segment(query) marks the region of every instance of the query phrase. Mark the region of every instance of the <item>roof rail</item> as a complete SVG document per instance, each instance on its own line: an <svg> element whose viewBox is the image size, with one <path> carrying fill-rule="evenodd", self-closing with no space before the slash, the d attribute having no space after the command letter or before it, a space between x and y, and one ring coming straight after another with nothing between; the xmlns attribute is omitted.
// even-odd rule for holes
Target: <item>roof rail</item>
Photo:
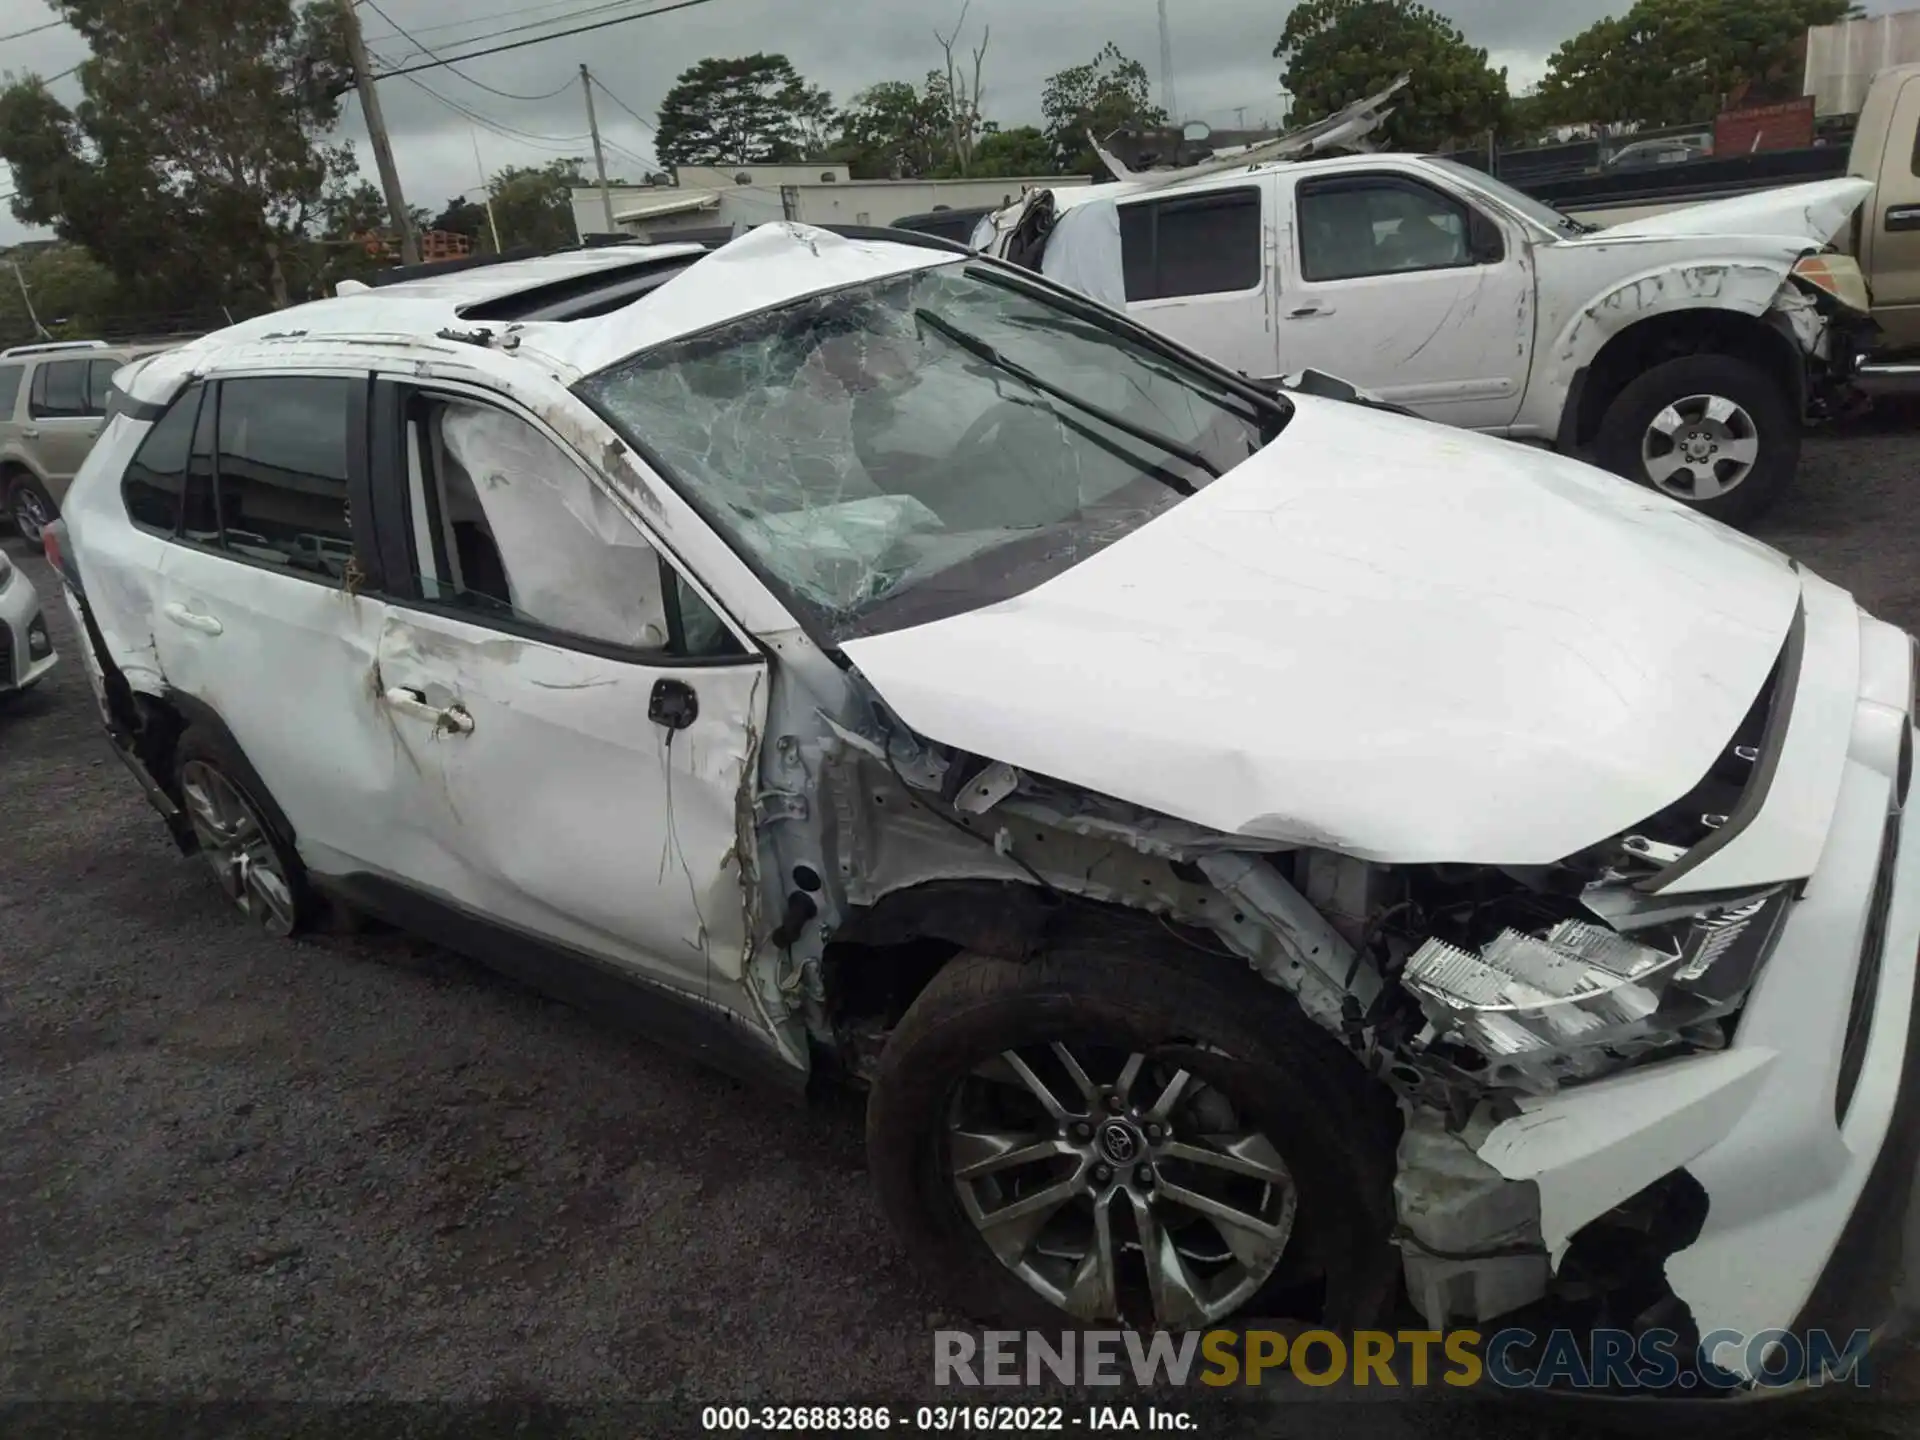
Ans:
<svg viewBox="0 0 1920 1440"><path fill-rule="evenodd" d="M12 358L76 350L96 350L110 348L104 340L93 339L76 341L36 343L12 347L0 352L0 358Z"/></svg>

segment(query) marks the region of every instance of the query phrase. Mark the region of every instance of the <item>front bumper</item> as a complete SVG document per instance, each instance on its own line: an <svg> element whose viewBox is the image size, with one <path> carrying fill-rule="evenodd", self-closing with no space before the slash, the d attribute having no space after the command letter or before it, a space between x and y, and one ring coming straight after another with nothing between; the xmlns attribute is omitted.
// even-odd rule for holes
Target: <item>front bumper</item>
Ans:
<svg viewBox="0 0 1920 1440"><path fill-rule="evenodd" d="M55 666L58 658L39 597L24 573L16 568L11 571L0 588L0 694L22 691L36 684Z"/></svg>
<svg viewBox="0 0 1920 1440"><path fill-rule="evenodd" d="M1920 1219L1913 1204L1920 1133L1920 795L1909 797L1916 733L1909 641L1891 628L1858 614L1858 664L1823 668L1809 646L1808 669L1852 688L1799 696L1796 711L1809 725L1834 721L1825 760L1783 761L1766 808L1797 823L1828 814L1815 865L1723 1051L1635 1070L1520 1105L1521 1114L1494 1127L1476 1149L1501 1175L1537 1185L1542 1233L1555 1269L1584 1230L1679 1171L1706 1193L1706 1213L1696 1236L1666 1256L1659 1275L1689 1317L1708 1361L1740 1382L1731 1395L1768 1399L1820 1382L1805 1373L1775 1372L1764 1336L1786 1334L1807 1353L1814 1330L1837 1357L1864 1331L1879 1341L1902 1330L1920 1302L1908 1256L1920 1263ZM1764 853L1779 839L1763 812L1745 841Z"/></svg>

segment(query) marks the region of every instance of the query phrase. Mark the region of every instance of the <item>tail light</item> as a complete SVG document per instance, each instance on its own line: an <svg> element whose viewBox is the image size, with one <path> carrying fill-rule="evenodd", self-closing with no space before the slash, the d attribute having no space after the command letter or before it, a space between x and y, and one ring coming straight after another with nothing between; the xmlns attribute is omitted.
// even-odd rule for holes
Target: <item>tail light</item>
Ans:
<svg viewBox="0 0 1920 1440"><path fill-rule="evenodd" d="M65 575L65 569L59 531L63 528L57 521L44 526L42 537L43 556L58 574Z"/></svg>

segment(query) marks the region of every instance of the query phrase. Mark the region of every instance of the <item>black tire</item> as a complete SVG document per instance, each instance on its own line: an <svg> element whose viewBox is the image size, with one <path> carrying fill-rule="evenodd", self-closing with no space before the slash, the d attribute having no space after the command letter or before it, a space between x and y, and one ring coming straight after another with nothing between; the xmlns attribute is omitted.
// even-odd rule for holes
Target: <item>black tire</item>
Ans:
<svg viewBox="0 0 1920 1440"><path fill-rule="evenodd" d="M1594 446L1595 459L1606 469L1650 488L1658 488L1647 471L1641 445L1653 421L1666 407L1697 395L1721 396L1737 404L1751 418L1758 441L1758 455L1747 475L1715 498L1698 500L1669 489L1662 492L1721 522L1741 528L1758 518L1778 500L1797 472L1803 425L1790 399L1774 376L1760 366L1728 355L1707 353L1682 357L1659 364L1627 385L1605 411Z"/></svg>
<svg viewBox="0 0 1920 1440"><path fill-rule="evenodd" d="M1011 1047L1093 1036L1129 1050L1158 1054L1220 1090L1282 1153L1299 1197L1293 1233L1278 1270L1239 1314L1298 1314L1337 1329L1365 1328L1387 1316L1398 1293L1399 1257L1390 1244L1397 1111L1353 1059L1301 1014L1292 998L1255 977L1240 960L1211 958L1129 927L1115 936L1066 942L1025 963L968 954L953 959L916 999L888 1040L873 1081L867 1112L867 1158L882 1210L915 1263L969 1315L982 1322L1054 1330L1077 1323L999 1262L964 1211L947 1174L946 1117L955 1090L977 1065Z"/></svg>
<svg viewBox="0 0 1920 1440"><path fill-rule="evenodd" d="M21 536L37 546L40 542L39 526L34 523L30 507L36 506L47 523L59 518L59 509L43 485L29 473L15 472L8 478L5 488L6 516Z"/></svg>
<svg viewBox="0 0 1920 1440"><path fill-rule="evenodd" d="M197 766L223 780L246 806L286 890L287 915L264 916L229 890L229 898L271 933L286 937L310 927L319 907L296 848L291 827L252 766L228 737L216 728L203 724L191 724L181 735L174 750L173 797L192 820L195 808L186 790ZM197 824L194 833L210 865L215 860Z"/></svg>

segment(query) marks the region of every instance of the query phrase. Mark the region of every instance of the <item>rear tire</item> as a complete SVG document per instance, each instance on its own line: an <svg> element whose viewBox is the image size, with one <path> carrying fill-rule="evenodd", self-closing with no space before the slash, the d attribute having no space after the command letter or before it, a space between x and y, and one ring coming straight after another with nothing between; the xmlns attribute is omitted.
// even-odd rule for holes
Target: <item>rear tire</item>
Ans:
<svg viewBox="0 0 1920 1440"><path fill-rule="evenodd" d="M1396 1112L1356 1063L1300 1013L1293 998L1259 980L1239 960L1210 960L1128 927L1111 936L1070 941L1026 963L965 954L949 963L911 1005L883 1051L868 1102L867 1157L882 1209L915 1263L980 1321L1038 1328L1125 1323L1176 1329L1206 1328L1233 1314L1294 1314L1339 1329L1364 1328L1383 1319L1397 1293L1398 1257L1390 1246ZM1046 1086L1067 1105L1054 1140L1043 1103L1036 1112L1046 1144L1078 1151L1037 1161L1053 1173L1005 1172L986 1182L954 1175L980 1147L979 1125L963 1117L969 1095L986 1088L1018 1107L1029 1099L1005 1054L1015 1050L1037 1075L1059 1044L1083 1062L1081 1079L1103 1082L1093 1057L1148 1056L1133 1089L1139 1104L1113 1103L1111 1088L1089 1095L1063 1063ZM1213 1166L1181 1159L1203 1145L1211 1155L1232 1138L1196 1118L1201 1101L1237 1118L1231 1132L1271 1143L1268 1150L1236 1141L1238 1155L1278 1155L1294 1195L1267 1215L1286 1214L1279 1256L1242 1264L1239 1253L1272 1242L1253 1227L1221 1227L1172 1196L1220 1195ZM1019 1254L1005 1260L1011 1225L993 1219L1007 1206L1060 1186L1079 1187ZM1148 1128L1168 1076L1184 1071L1195 1109ZM1109 1198L1109 1271L1125 1284L1089 1284L1101 1193ZM1124 1122L1140 1152L1107 1150L1109 1122ZM1260 1177L1223 1180L1237 1197L1280 1190ZM1147 1267L1150 1236L1178 1257L1156 1277ZM979 1074L983 1067L1016 1076L1006 1096ZM1086 1249L1076 1258L1067 1239L1078 1226ZM1268 1201L1235 1198L1236 1216ZM1205 1307L1177 1293L1184 1278ZM995 1186L992 1206L980 1203L981 1184ZM1063 1266L1074 1278L1050 1294Z"/></svg>
<svg viewBox="0 0 1920 1440"><path fill-rule="evenodd" d="M59 518L58 507L41 483L30 474L16 473L9 478L5 488L7 513L19 534L36 547L40 545L46 525Z"/></svg>
<svg viewBox="0 0 1920 1440"><path fill-rule="evenodd" d="M1681 357L1653 367L1622 390L1605 412L1594 447L1595 459L1606 469L1659 491L1721 522L1744 528L1772 506L1791 482L1798 466L1802 427L1790 399L1773 376L1757 365L1728 355L1708 353Z"/></svg>
<svg viewBox="0 0 1920 1440"><path fill-rule="evenodd" d="M201 725L189 725L174 749L177 798L191 825L201 854L222 890L241 912L272 935L285 939L309 925L315 912L315 900L283 816L246 760L224 735Z"/></svg>

